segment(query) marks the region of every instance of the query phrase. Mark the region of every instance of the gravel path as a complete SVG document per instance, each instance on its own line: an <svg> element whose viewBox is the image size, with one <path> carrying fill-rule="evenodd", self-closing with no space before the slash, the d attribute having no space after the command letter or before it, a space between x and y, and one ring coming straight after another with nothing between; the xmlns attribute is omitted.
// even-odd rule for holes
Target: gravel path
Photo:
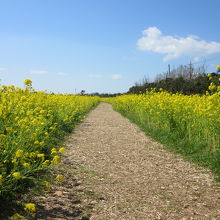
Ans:
<svg viewBox="0 0 220 220"><path fill-rule="evenodd" d="M220 189L214 181L212 176L208 170L204 169L185 161L179 156L175 155L164 150L161 145L155 142L148 137L135 125L131 123L117 112L113 111L111 105L102 102L99 106L88 115L82 124L77 127L72 135L67 138L66 144L68 148L64 161L58 169L63 172L66 179L64 183L60 186L56 186L53 190L44 197L37 198L39 202L42 206L38 214L38 219L71 219L112 220L126 219L139 220L180 219L184 220L197 219L208 219L212 220L216 219L220 219Z"/></svg>

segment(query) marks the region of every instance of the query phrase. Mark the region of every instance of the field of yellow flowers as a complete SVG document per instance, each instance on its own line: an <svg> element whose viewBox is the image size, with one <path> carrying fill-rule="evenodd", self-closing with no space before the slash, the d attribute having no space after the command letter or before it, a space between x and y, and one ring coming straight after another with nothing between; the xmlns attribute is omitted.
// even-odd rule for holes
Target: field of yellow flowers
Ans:
<svg viewBox="0 0 220 220"><path fill-rule="evenodd" d="M28 79L24 81L26 89L16 88L13 86L1 86L0 89L0 199L8 197L12 197L17 194L27 190L28 187L32 187L39 183L48 186L48 181L41 181L44 173L54 165L60 162L60 154L66 150L62 147L58 147L59 140L67 133L71 131L76 123L80 121L89 110L97 105L99 101L99 97L94 97L71 95L59 95L47 94L43 92L35 92L31 86L32 81ZM59 174L56 178L63 178Z"/></svg>
<svg viewBox="0 0 220 220"><path fill-rule="evenodd" d="M119 111L120 113L139 125L144 130L155 139L161 142L171 150L185 155L185 156L194 161L209 167L220 175L220 91L219 76L217 76L217 80L209 73L210 84L209 91L207 91L206 95L193 95L173 94L165 91L155 92L155 90L149 91L145 94L135 95L125 95L116 97L112 99L107 99L113 106L115 110Z"/></svg>

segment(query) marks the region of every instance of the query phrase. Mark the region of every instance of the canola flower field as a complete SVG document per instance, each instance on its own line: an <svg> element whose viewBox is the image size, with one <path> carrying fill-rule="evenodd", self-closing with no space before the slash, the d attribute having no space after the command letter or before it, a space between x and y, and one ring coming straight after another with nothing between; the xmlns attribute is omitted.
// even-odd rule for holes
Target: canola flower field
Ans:
<svg viewBox="0 0 220 220"><path fill-rule="evenodd" d="M174 94L164 91L156 92L154 89L143 94L135 95L124 95L113 98L107 98L106 101L112 104L115 110L139 125L144 131L158 141L165 145L172 151L183 154L191 160L205 166L207 166L220 176L220 82L219 74L217 77L213 78L212 74L208 74L210 82L209 91L206 92L206 95L192 95ZM220 70L220 66L217 66L217 70Z"/></svg>
<svg viewBox="0 0 220 220"><path fill-rule="evenodd" d="M62 138L67 132L71 132L75 124L81 120L88 111L96 106L99 102L99 98L86 96L72 95L59 95L47 94L44 92L36 92L31 88L32 81L28 79L24 81L26 89L17 88L13 86L1 86L0 89L0 200L7 198L14 198L19 193L26 191L28 187L33 187L40 184L49 187L49 182L45 181L44 174L60 161L62 152L65 152L65 148L57 146ZM35 209L34 204L25 204L25 210ZM55 178L62 181L62 175L60 174Z"/></svg>

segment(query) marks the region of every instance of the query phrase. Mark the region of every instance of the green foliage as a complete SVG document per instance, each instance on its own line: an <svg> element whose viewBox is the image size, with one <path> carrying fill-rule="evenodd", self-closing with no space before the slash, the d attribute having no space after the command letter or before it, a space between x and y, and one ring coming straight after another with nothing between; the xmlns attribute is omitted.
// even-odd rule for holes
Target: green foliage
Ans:
<svg viewBox="0 0 220 220"><path fill-rule="evenodd" d="M169 92L176 93L182 93L186 95L195 94L205 94L205 93L208 89L210 83L208 78L206 74L202 74L204 75L200 75L193 79L188 80L181 76L176 78L170 78L162 79L157 82L150 83L146 82L145 84L139 85L134 86L130 88L128 93L138 94L141 93L145 93L147 89L148 90L150 90L155 87L158 92L161 88Z"/></svg>

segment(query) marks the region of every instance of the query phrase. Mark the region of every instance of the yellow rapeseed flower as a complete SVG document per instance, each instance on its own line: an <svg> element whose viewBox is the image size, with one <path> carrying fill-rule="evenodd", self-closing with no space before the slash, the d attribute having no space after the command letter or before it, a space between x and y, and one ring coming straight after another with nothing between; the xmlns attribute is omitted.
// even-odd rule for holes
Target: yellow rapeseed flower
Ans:
<svg viewBox="0 0 220 220"><path fill-rule="evenodd" d="M18 161L15 159L16 158L12 159L12 163L16 163Z"/></svg>
<svg viewBox="0 0 220 220"><path fill-rule="evenodd" d="M58 181L62 182L64 179L62 174L58 174L55 179Z"/></svg>
<svg viewBox="0 0 220 220"><path fill-rule="evenodd" d="M40 143L37 139L34 143L34 144L38 145Z"/></svg>
<svg viewBox="0 0 220 220"><path fill-rule="evenodd" d="M35 119L32 121L32 125L33 123L36 127L37 126L39 122L37 121L39 120Z"/></svg>
<svg viewBox="0 0 220 220"><path fill-rule="evenodd" d="M216 89L217 88L215 84L212 82L211 82L208 88L210 91L211 89L211 91Z"/></svg>
<svg viewBox="0 0 220 220"><path fill-rule="evenodd" d="M56 148L52 148L51 150L51 154L56 154L57 152Z"/></svg>
<svg viewBox="0 0 220 220"><path fill-rule="evenodd" d="M66 149L63 147L62 146L59 150L60 153L62 153L66 152Z"/></svg>
<svg viewBox="0 0 220 220"><path fill-rule="evenodd" d="M0 173L0 185L1 185L3 181L3 177Z"/></svg>
<svg viewBox="0 0 220 220"><path fill-rule="evenodd" d="M2 134L0 134L0 140L4 140L6 137L6 135Z"/></svg>
<svg viewBox="0 0 220 220"><path fill-rule="evenodd" d="M28 79L25 79L24 81L24 85L29 86L33 85L32 84L32 80Z"/></svg>
<svg viewBox="0 0 220 220"><path fill-rule="evenodd" d="M24 166L22 167L29 168L30 166L30 164L26 162L22 164Z"/></svg>
<svg viewBox="0 0 220 220"><path fill-rule="evenodd" d="M217 65L216 67L217 71L220 71L220 65Z"/></svg>
<svg viewBox="0 0 220 220"><path fill-rule="evenodd" d="M45 160L42 164L44 166L45 166L49 165L50 161L49 160Z"/></svg>
<svg viewBox="0 0 220 220"><path fill-rule="evenodd" d="M36 212L36 207L34 203L26 203L24 209L25 211L30 212Z"/></svg>
<svg viewBox="0 0 220 220"><path fill-rule="evenodd" d="M45 114L46 112L46 110L42 110L41 109L40 114Z"/></svg>
<svg viewBox="0 0 220 220"><path fill-rule="evenodd" d="M22 177L20 173L21 172L15 172L12 174L14 178L18 180L22 178Z"/></svg>
<svg viewBox="0 0 220 220"><path fill-rule="evenodd" d="M34 152L30 152L29 155L31 157L36 157L36 153Z"/></svg>
<svg viewBox="0 0 220 220"><path fill-rule="evenodd" d="M11 220L15 220L24 219L26 218L18 213L15 213L14 215L10 217Z"/></svg>
<svg viewBox="0 0 220 220"><path fill-rule="evenodd" d="M16 157L18 158L23 156L23 150L20 149L16 151L15 156Z"/></svg>
<svg viewBox="0 0 220 220"><path fill-rule="evenodd" d="M6 127L6 131L8 132L12 132L14 130L10 127Z"/></svg>
<svg viewBox="0 0 220 220"><path fill-rule="evenodd" d="M45 142L44 141L40 141L42 142L39 142L39 144L41 147L45 146Z"/></svg>
<svg viewBox="0 0 220 220"><path fill-rule="evenodd" d="M38 156L36 157L40 158L44 158L45 154L44 153L40 153L36 155Z"/></svg>
<svg viewBox="0 0 220 220"><path fill-rule="evenodd" d="M52 164L56 165L57 164L60 162L60 156L56 156L58 155L54 156L53 161L52 159Z"/></svg>

